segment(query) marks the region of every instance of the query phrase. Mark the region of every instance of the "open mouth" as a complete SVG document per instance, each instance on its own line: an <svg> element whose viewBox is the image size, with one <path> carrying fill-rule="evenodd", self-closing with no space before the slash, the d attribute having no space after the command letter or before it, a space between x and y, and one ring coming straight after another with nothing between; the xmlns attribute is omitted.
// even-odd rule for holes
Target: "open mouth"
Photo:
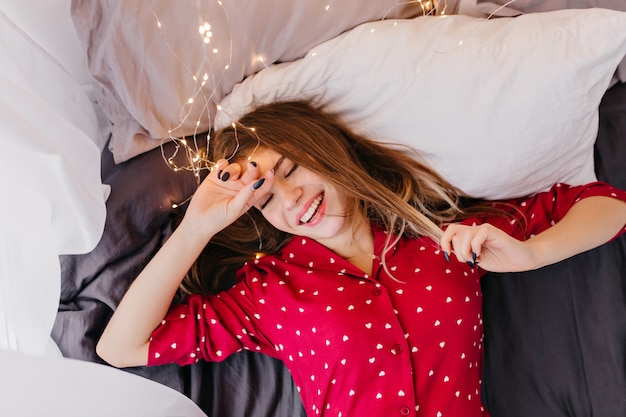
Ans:
<svg viewBox="0 0 626 417"><path fill-rule="evenodd" d="M307 210L300 219L300 224L305 224L311 222L319 214L319 210L324 197L324 193L322 193L316 197Z"/></svg>

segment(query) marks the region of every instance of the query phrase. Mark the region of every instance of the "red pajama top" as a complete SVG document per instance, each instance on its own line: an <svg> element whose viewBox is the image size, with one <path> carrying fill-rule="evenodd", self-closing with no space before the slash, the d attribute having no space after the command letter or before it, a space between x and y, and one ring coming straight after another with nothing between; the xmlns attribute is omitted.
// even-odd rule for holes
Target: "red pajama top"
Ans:
<svg viewBox="0 0 626 417"><path fill-rule="evenodd" d="M176 362L183 365L203 360L219 361L243 349L264 353L282 360L290 370L309 416L360 416L480 417L489 415L482 407L480 395L483 330L479 278L485 273L453 258L448 263L437 246L428 238L402 238L386 256L389 275L381 265L380 256L385 240L385 232L374 229L376 253L373 262L373 276L369 276L325 247L307 238L296 237L279 253L249 262L238 271L239 282L229 290L214 296L189 296L185 305L174 305L151 337L148 365ZM464 221L469 224L487 221L519 238L541 232L562 217L577 200L594 195L612 196L626 202L626 193L604 184L595 183L587 186L574 187L558 184L549 191L530 198L508 201L520 210L513 217L495 216Z"/></svg>

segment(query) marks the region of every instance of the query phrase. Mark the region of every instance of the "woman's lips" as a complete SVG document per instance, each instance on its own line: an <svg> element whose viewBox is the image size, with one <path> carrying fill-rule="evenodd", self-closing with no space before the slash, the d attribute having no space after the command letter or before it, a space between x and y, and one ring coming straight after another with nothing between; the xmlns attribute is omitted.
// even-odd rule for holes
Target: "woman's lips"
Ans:
<svg viewBox="0 0 626 417"><path fill-rule="evenodd" d="M299 220L300 224L306 224L311 222L319 214L322 204L324 196L324 193L321 193L312 200L307 209L301 216Z"/></svg>

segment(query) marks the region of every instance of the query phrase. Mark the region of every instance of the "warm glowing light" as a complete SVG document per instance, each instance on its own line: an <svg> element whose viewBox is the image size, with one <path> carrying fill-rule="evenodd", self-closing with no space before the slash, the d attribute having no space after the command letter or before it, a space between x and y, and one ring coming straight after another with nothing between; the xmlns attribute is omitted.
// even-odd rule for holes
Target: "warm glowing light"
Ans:
<svg viewBox="0 0 626 417"><path fill-rule="evenodd" d="M211 113L205 110L213 106L219 112L226 110L219 104L215 103L216 94L222 86L211 83L218 83L230 68L233 53L232 36L211 25L206 17L199 14L197 23L198 33L204 44L199 52L204 54L205 64L209 59L222 58L222 54L227 54L222 71L217 70L213 65L210 76L205 67L195 68L187 68L189 74L193 79L196 91L187 93L189 98L181 111L179 125L168 130L168 137L163 139L163 143L170 140L174 145L174 150L166 155L165 147L161 146L162 158L173 171L192 171L199 185L202 171L212 170L216 162L208 160L208 143L201 145L197 138L197 133L206 119L200 116L193 120L194 111L201 107L204 115L208 115L210 125ZM446 15L447 0L402 0L397 5L410 3L417 8L421 8L423 15L437 14ZM254 127L243 126L238 122L233 122L232 126L236 133L243 130L258 137L257 147L247 156L248 160L253 160L255 152L261 142ZM215 36L221 40L222 36L231 42L230 47L217 49L216 45L209 45ZM255 54L251 57L266 68L275 63L260 54ZM335 0L327 0L319 6L325 8L326 12L330 11ZM157 14L153 12L158 30L164 30ZM180 202L172 203L172 208L179 208L190 199ZM170 48L175 58L182 62L176 51ZM163 39L169 46L167 33L162 33ZM193 133L188 132L189 126L193 126L195 121L195 129ZM218 5L223 7L223 0L214 0ZM308 56L317 57L318 52L310 52ZM188 139L176 135L181 135L181 128ZM374 33L377 29L371 28L370 33ZM255 257L259 258L264 255L260 253ZM463 44L462 40L458 44L458 48ZM508 0L509 4L517 0ZM389 9L389 14L395 6ZM399 23L394 22L394 27ZM382 20L386 18L386 13Z"/></svg>
<svg viewBox="0 0 626 417"><path fill-rule="evenodd" d="M203 38L203 42L206 44L210 43L213 33L211 30L211 26L208 22L204 22L199 28L199 32L200 34Z"/></svg>
<svg viewBox="0 0 626 417"><path fill-rule="evenodd" d="M267 64L266 64L264 59L263 56L259 55L257 58L257 60L263 64L265 68L269 68Z"/></svg>

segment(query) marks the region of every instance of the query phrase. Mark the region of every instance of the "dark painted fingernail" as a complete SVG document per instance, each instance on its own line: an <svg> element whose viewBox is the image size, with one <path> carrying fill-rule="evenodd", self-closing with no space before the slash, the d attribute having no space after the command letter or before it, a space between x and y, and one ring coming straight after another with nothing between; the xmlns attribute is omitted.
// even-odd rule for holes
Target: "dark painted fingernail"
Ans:
<svg viewBox="0 0 626 417"><path fill-rule="evenodd" d="M223 170L219 170L217 174L217 178L220 179L221 179L221 176L223 172Z"/></svg>
<svg viewBox="0 0 626 417"><path fill-rule="evenodd" d="M450 262L449 254L445 251L443 253L444 259L447 261L445 262Z"/></svg>
<svg viewBox="0 0 626 417"><path fill-rule="evenodd" d="M249 164L254 167L257 167L257 163L254 161L250 161Z"/></svg>
<svg viewBox="0 0 626 417"><path fill-rule="evenodd" d="M474 268L475 266L476 265L472 262L470 261L465 262L467 263L470 268Z"/></svg>
<svg viewBox="0 0 626 417"><path fill-rule="evenodd" d="M258 180L252 185L252 188L256 190L257 189L261 187L265 181L265 178L262 178Z"/></svg>
<svg viewBox="0 0 626 417"><path fill-rule="evenodd" d="M225 172L221 177L221 180L225 182L229 179L230 175L230 173L229 172Z"/></svg>
<svg viewBox="0 0 626 417"><path fill-rule="evenodd" d="M472 252L472 255L473 263L476 263L477 259L477 254L474 252Z"/></svg>

